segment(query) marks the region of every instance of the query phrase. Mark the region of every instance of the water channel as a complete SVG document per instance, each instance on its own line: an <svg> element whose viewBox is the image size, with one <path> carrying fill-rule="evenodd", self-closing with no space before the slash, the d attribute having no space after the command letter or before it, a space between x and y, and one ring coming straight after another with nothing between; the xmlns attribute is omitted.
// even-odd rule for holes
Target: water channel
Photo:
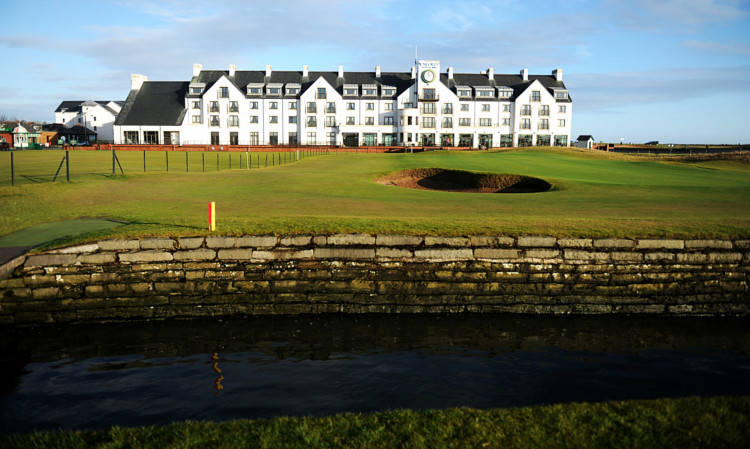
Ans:
<svg viewBox="0 0 750 449"><path fill-rule="evenodd" d="M441 408L461 406L495 408L582 401L692 396L750 395L750 321L746 319L627 317L549 317L506 315L305 315L290 317L258 317L118 324L0 328L0 434L39 430L163 424L187 419L220 421L237 418L262 418L286 415L326 415L341 412L365 412L401 408Z"/></svg>

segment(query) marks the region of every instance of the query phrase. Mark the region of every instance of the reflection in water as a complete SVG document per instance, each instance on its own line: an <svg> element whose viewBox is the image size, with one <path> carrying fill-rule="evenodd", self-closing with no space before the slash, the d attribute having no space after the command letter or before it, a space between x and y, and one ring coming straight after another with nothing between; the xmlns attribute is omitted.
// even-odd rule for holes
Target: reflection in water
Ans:
<svg viewBox="0 0 750 449"><path fill-rule="evenodd" d="M396 408L439 408L461 406L488 408L579 401L750 393L750 327L747 319L624 317L544 317L505 315L314 315L290 317L260 317L183 321L26 328L0 328L0 433L47 429L161 424L184 419L220 420L291 415L326 415L344 411L363 412Z"/></svg>

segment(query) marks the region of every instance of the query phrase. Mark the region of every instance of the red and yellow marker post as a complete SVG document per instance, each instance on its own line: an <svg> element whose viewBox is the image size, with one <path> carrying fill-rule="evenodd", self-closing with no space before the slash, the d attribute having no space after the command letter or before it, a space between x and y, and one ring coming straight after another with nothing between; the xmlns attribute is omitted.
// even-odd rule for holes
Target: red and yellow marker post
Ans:
<svg viewBox="0 0 750 449"><path fill-rule="evenodd" d="M215 221L216 214L215 213L215 202L210 202L208 206L208 215L209 231L214 231L216 230Z"/></svg>

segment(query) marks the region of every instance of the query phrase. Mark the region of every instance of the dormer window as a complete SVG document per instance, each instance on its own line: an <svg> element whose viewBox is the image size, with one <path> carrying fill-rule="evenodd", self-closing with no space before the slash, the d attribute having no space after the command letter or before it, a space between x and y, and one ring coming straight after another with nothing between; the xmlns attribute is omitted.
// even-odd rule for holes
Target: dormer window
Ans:
<svg viewBox="0 0 750 449"><path fill-rule="evenodd" d="M486 98L493 98L494 96L494 89L484 89L478 88L477 91L477 97Z"/></svg>
<svg viewBox="0 0 750 449"><path fill-rule="evenodd" d="M381 88L382 96L385 96L390 97L395 96L396 92L396 88L394 87L383 87Z"/></svg>
<svg viewBox="0 0 750 449"><path fill-rule="evenodd" d="M467 87L458 87L457 92L458 96L462 98L471 98L472 94L471 88Z"/></svg>
<svg viewBox="0 0 750 449"><path fill-rule="evenodd" d="M291 96L295 96L299 94L300 90L300 86L295 84L296 85L287 85L285 89L286 95Z"/></svg>
<svg viewBox="0 0 750 449"><path fill-rule="evenodd" d="M252 85L248 85L247 89L248 95L258 96L262 95L262 92L263 84L250 84Z"/></svg>
<svg viewBox="0 0 750 449"><path fill-rule="evenodd" d="M555 99L567 99L568 97L568 92L565 90L556 90L555 93Z"/></svg>
<svg viewBox="0 0 750 449"><path fill-rule="evenodd" d="M268 94L271 95L280 95L281 89L276 87L270 87L272 88L268 88Z"/></svg>
<svg viewBox="0 0 750 449"><path fill-rule="evenodd" d="M376 96L377 94L377 87L374 85L364 85L363 88L363 96Z"/></svg>
<svg viewBox="0 0 750 449"><path fill-rule="evenodd" d="M201 94L203 91L203 87L197 86L199 87L192 87L190 88L190 92L193 94Z"/></svg>
<svg viewBox="0 0 750 449"><path fill-rule="evenodd" d="M358 86L353 84L345 84L343 92L344 92L344 96L358 96L359 90Z"/></svg>
<svg viewBox="0 0 750 449"><path fill-rule="evenodd" d="M512 89L505 87L499 89L498 96L500 98L510 98L512 95Z"/></svg>

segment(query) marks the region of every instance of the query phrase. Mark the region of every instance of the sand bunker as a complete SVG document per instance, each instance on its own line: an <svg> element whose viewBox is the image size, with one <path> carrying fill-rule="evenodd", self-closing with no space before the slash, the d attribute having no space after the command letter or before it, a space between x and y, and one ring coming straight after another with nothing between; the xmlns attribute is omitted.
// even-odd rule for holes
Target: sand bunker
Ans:
<svg viewBox="0 0 750 449"><path fill-rule="evenodd" d="M484 173L477 173L465 171L433 168L406 170L390 174L378 179L377 182L384 185L391 185L406 188L456 192L479 193L523 193L542 192L550 190L552 186L548 182L538 178L514 174Z"/></svg>

